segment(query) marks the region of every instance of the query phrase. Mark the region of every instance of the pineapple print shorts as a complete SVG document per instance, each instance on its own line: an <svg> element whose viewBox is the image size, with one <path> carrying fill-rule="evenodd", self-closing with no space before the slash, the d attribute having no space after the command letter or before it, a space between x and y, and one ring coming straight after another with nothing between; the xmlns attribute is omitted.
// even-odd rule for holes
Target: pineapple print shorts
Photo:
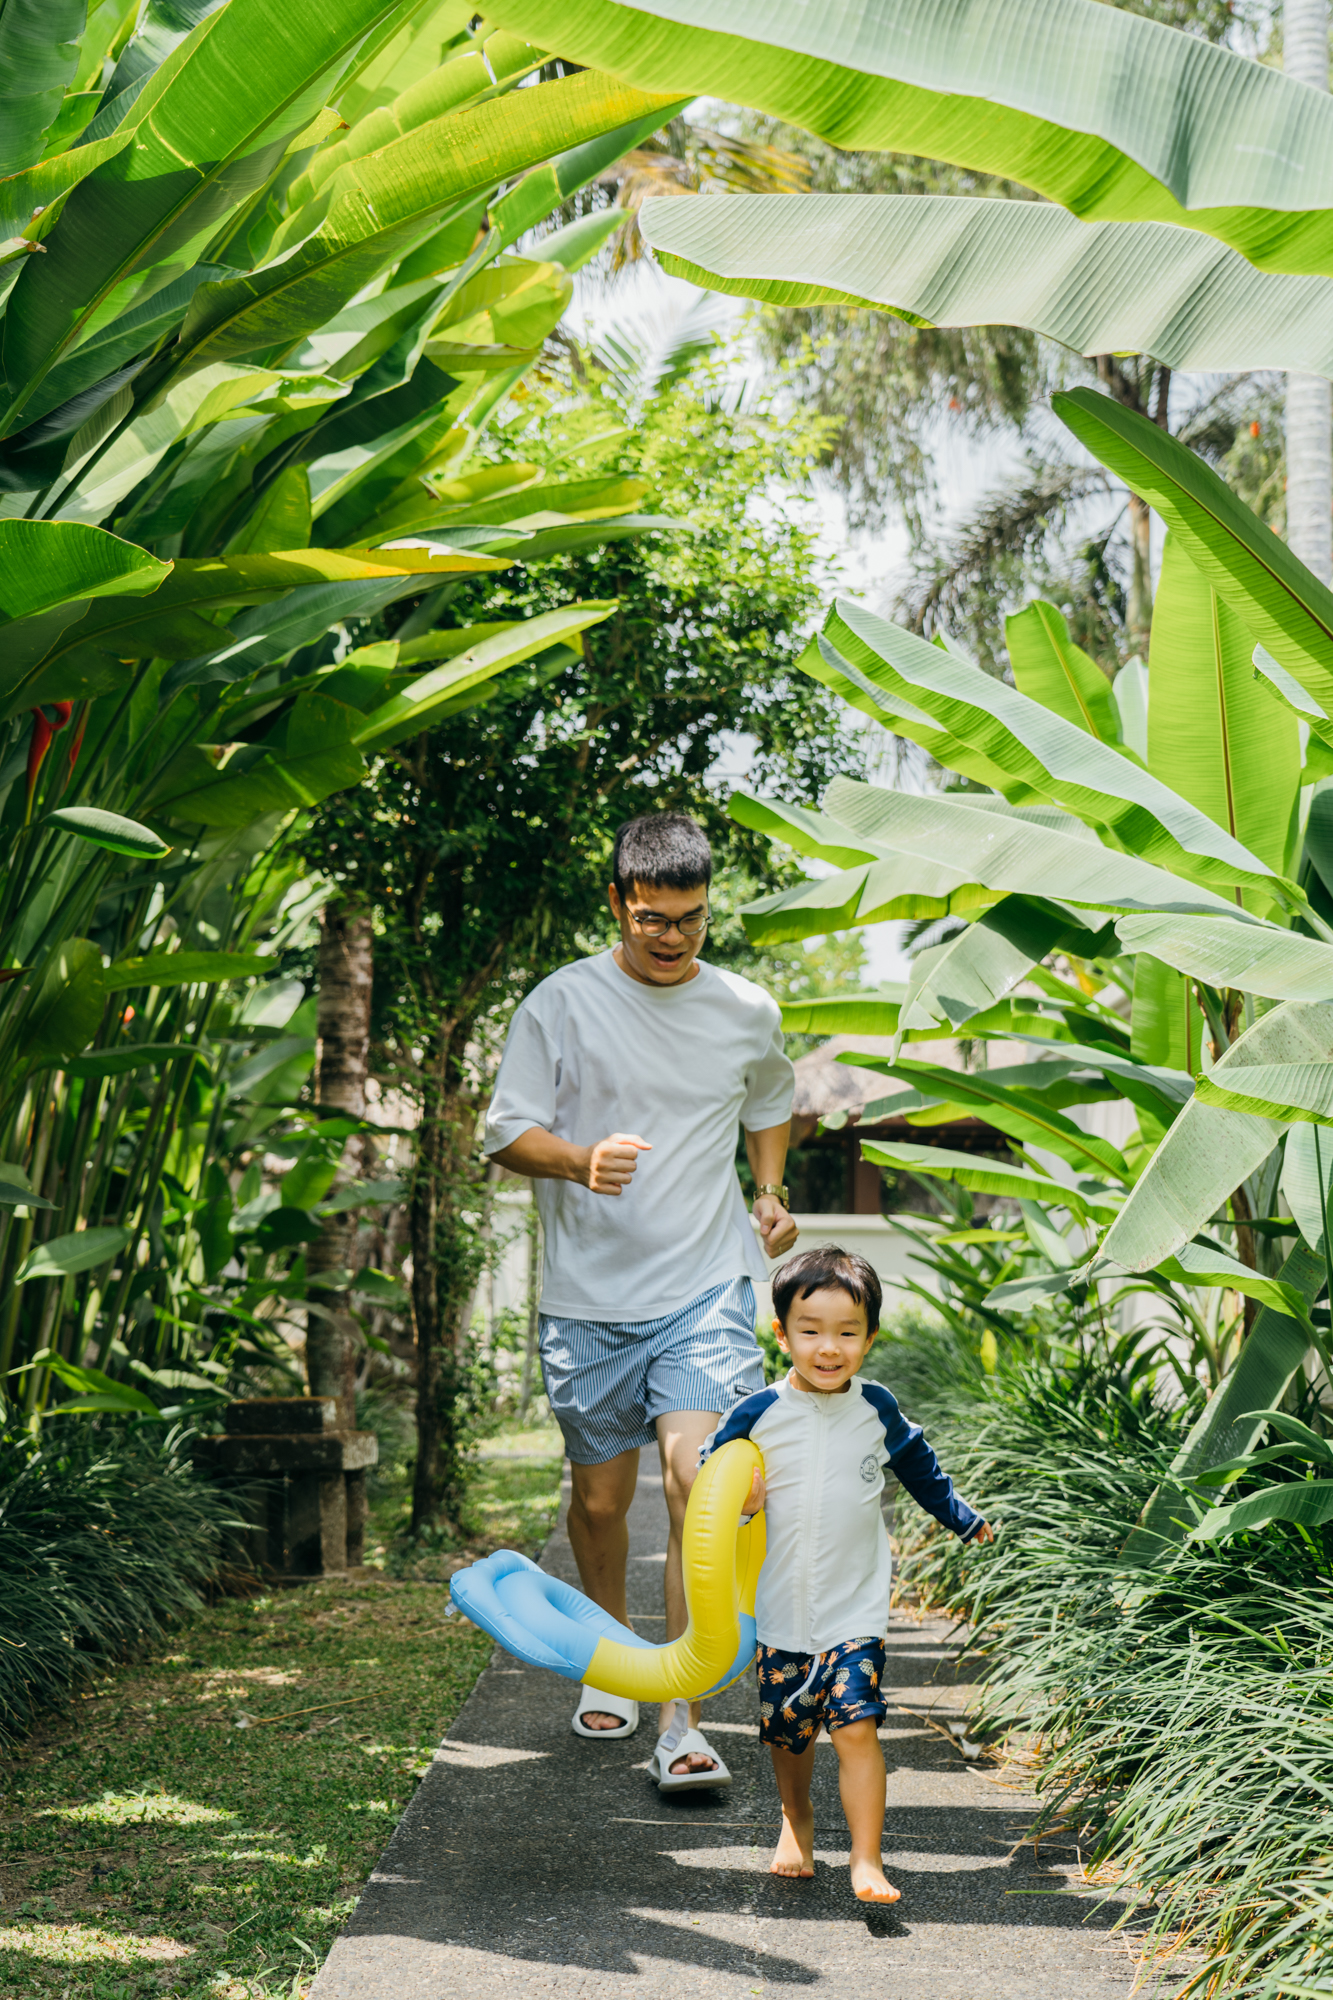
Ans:
<svg viewBox="0 0 1333 2000"><path fill-rule="evenodd" d="M757 1656L757 1672L760 1694L760 1741L800 1755L813 1743L822 1724L830 1732L862 1719L882 1720L887 1708L880 1689L885 1667L885 1641L865 1638L844 1642L816 1656L759 1645Z"/></svg>

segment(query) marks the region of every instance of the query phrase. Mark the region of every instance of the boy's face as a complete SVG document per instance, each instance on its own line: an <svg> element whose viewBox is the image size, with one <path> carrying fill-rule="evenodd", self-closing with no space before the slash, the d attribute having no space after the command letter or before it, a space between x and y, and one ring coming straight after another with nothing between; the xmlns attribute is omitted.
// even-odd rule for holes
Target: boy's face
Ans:
<svg viewBox="0 0 1333 2000"><path fill-rule="evenodd" d="M772 1325L780 1347L791 1357L798 1389L824 1394L842 1392L862 1366L877 1331L868 1327L866 1309L839 1287L828 1287L792 1302L785 1328L776 1318Z"/></svg>

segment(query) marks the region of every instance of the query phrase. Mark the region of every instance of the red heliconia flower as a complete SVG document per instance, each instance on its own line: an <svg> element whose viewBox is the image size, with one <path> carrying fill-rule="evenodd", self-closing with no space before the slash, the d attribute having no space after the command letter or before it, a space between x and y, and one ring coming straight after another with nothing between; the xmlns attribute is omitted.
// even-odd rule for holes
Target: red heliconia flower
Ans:
<svg viewBox="0 0 1333 2000"><path fill-rule="evenodd" d="M41 768L53 737L69 724L73 711L73 702L59 701L33 709L33 728L28 752L25 824L30 820L33 798ZM47 719L47 705L54 711L54 719Z"/></svg>

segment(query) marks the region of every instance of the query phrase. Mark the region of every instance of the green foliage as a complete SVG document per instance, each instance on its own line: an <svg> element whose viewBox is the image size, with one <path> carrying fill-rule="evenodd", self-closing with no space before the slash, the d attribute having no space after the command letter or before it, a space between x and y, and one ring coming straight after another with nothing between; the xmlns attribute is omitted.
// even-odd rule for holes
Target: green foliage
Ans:
<svg viewBox="0 0 1333 2000"><path fill-rule="evenodd" d="M179 1427L161 1435L140 1427L109 1426L105 1418L96 1425L72 1425L47 1435L40 1449L17 1427L0 1430L0 1737L18 1737L40 1710L60 1707L109 1661L159 1637L164 1627L199 1607L198 1592L216 1570L232 1511L222 1495L190 1471L188 1437Z"/></svg>
<svg viewBox="0 0 1333 2000"><path fill-rule="evenodd" d="M67 1407L210 1408L247 1363L289 1379L291 1315L330 1309L307 1290L304 1245L318 1235L342 1145L296 1104L313 1052L313 1017L283 1039L219 992L230 981L271 977L305 936L320 895L283 850L296 815L366 776L367 756L499 692L497 677L568 654L608 606L557 603L528 629L416 636L347 657L345 625L447 580L509 568L521 550L640 530L643 482L546 480L542 462L476 464L476 442L563 313L592 240L553 237L542 262L509 254L519 237L653 130L676 104L592 72L533 82L544 56L456 6L301 0L279 20L258 0L62 16L34 40L25 5L4 12L9 139L0 446L3 659L0 693L0 1152L35 1202L7 1204L0 1230L0 1396L35 1418L68 1391ZM264 1153L286 1155L279 1189L263 1181Z"/></svg>
<svg viewBox="0 0 1333 2000"><path fill-rule="evenodd" d="M956 1415L960 1400L976 1394L986 1377L982 1348L986 1328L974 1328L964 1314L954 1311L942 1316L933 1298L928 1305L898 1305L883 1313L880 1332L867 1357L861 1373L891 1390L910 1419L932 1429L944 1414Z"/></svg>
<svg viewBox="0 0 1333 2000"><path fill-rule="evenodd" d="M756 739L756 767L807 796L826 771L856 754L840 737L832 704L792 700L799 630L814 608L820 573L812 526L775 494L776 518L752 504L779 479L800 479L810 464L810 429L800 418L781 419L772 402L737 411L718 407L725 369L715 363L649 399L632 436L626 435L627 404L605 384L591 397L551 381L516 402L502 445L522 452L543 434L581 470L593 448L580 442L616 421L619 434L607 475L648 480L670 514L689 520L688 536L647 536L528 564L478 591L455 589L439 614L465 624L475 617L532 619L592 586L617 605L572 654L512 685L507 702L449 722L378 765L371 784L314 814L303 851L351 900L375 907L378 936L377 1028L404 1079L412 1075L411 1049L441 1016L511 1002L599 926L613 829L643 805L671 803L699 812L724 849L768 869L766 848L736 835L720 812L708 772L728 733L745 731Z"/></svg>
<svg viewBox="0 0 1333 2000"><path fill-rule="evenodd" d="M1303 1198L1304 1230L1273 1213L1293 1127L1328 1118L1327 1069L1333 1011L1333 933L1300 884L1320 882L1322 807L1301 827L1299 752L1290 710L1329 731L1323 643L1333 599L1200 459L1132 409L1081 389L1056 400L1080 436L1160 503L1173 526L1162 583L1161 661L1108 700L1053 607L1034 605L1014 627L1019 689L1003 689L954 649L929 646L843 599L802 662L814 676L969 780L974 790L938 798L834 781L822 812L737 797L736 817L842 872L759 900L742 913L754 941L782 941L888 917L950 920L950 936L920 953L908 984L874 1001L858 995L844 1024L837 999L788 1008L792 1027L855 1026L904 1038L1007 1039L1024 1032L1034 1049L1026 1064L994 1072L856 1056L913 1088L875 1108L927 1126L969 1111L997 1134L991 1159L920 1145L870 1146L870 1158L1078 1223L1081 1232L1039 1272L995 1275L986 1297L992 1313L1080 1292L1109 1310L1131 1291L1155 1293L1157 1315L1138 1336L1145 1355L1171 1330L1165 1350L1188 1393L1199 1379L1214 1392L1175 1468L1183 1478L1253 1447L1257 1427L1243 1413L1279 1400L1312 1341L1328 1381L1333 1355L1311 1310L1328 1275L1310 1253L1323 1230ZM1117 1148L1063 1114L1097 1076L1123 1103L1129 1132ZM1133 1561L1161 1559L1182 1532L1164 1491L1132 1548ZM1257 651L1265 676L1257 691L1247 665L1261 635L1287 663ZM1082 1072L1065 1068L1064 1041L1076 1043Z"/></svg>
<svg viewBox="0 0 1333 2000"><path fill-rule="evenodd" d="M637 811L667 803L696 813L716 840L719 864L771 879L767 845L739 832L722 811L711 767L736 735L753 740L755 765L786 793L810 797L826 773L858 758L831 701L796 699L795 661L823 574L808 506L790 491L808 474L820 429L772 395L749 403L735 394L729 356L693 357L653 373L623 349L615 371L580 353L529 378L490 438L498 467L556 453L572 478L647 487L688 532L588 540L413 610L392 632L406 649L424 619L532 630L555 608L590 590L615 607L581 638L501 681L506 699L444 721L377 761L369 783L320 807L300 840L302 854L354 906L374 912L376 970L373 1025L379 1070L422 1108L410 1226L419 1342L423 1313L440 1316L439 1382L427 1381L424 1403L440 1444L418 1455L417 1525L461 1506L469 1386L460 1357L464 1314L479 1268L476 1232L487 1206L474 1140L488 1076L513 1004L554 966L603 942L608 857L616 826Z"/></svg>
<svg viewBox="0 0 1333 2000"><path fill-rule="evenodd" d="M0 1830L6 1904L0 1940L0 1992L24 1996L73 1986L106 2000L157 1990L161 1970L140 1956L144 1934L180 1941L191 1995L245 1988L248 2000L290 2000L327 1952L431 1759L490 1656L491 1642L463 1620L440 1619L441 1584L456 1564L450 1553L420 1549L405 1580L387 1574L398 1503L391 1494L372 1506L369 1570L355 1583L315 1579L299 1590L224 1596L173 1624L165 1642L145 1630L126 1665L102 1655L91 1660L94 1678L69 1717L51 1716L6 1765L6 1811ZM505 1440L505 1454L485 1460L474 1489L479 1548L506 1546L537 1556L559 1508L559 1437L548 1431ZM94 1939L106 1956L90 1969L84 1955ZM520 1461L506 1454L520 1445L535 1447Z"/></svg>
<svg viewBox="0 0 1333 2000"><path fill-rule="evenodd" d="M1322 1776L1330 1745L1324 1685L1330 1643L1327 1582L1333 1546L1329 1530L1276 1523L1222 1545L1188 1545L1152 1579L1127 1579L1118 1551L1169 1466L1194 1406L1163 1408L1144 1369L1077 1364L1030 1363L1000 1373L980 1391L957 1378L935 1400L931 1436L961 1488L1001 1526L995 1548L969 1553L911 1522L905 1568L916 1588L972 1617L991 1660L981 1715L990 1726L1037 1732L1049 1750L1040 1781L1047 1803L1041 1824L1076 1830L1088 1870L1107 1863L1134 1898L1130 1914L1148 1952L1190 1935L1189 1992L1219 1980L1243 2000L1312 1989L1309 1969L1328 1953L1326 1802ZM1175 1490L1175 1506L1188 1522L1206 1511L1208 1489ZM1262 1452L1259 1465L1229 1492L1256 1488L1282 1459ZM1296 1462L1286 1493L1311 1492ZM1285 1433L1301 1428L1288 1414L1267 1413Z"/></svg>

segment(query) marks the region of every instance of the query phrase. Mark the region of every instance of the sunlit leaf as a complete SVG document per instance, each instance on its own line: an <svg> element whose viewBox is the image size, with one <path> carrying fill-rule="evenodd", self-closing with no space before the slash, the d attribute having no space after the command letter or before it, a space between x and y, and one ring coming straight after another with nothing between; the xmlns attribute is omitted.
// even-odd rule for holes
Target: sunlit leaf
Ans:
<svg viewBox="0 0 1333 2000"><path fill-rule="evenodd" d="M23 1260L15 1274L13 1283L22 1284L34 1279L73 1275L96 1268L112 1258L132 1241L132 1231L123 1228L98 1227L56 1237L34 1247Z"/></svg>
<svg viewBox="0 0 1333 2000"><path fill-rule="evenodd" d="M1170 222L1216 235L1261 269L1313 271L1333 269L1333 105L1266 65L1120 9L1046 0L1016 8L1006 0L978 0L954 13L925 0L874 0L840 11L813 9L794 0L731 0L723 17L705 0L659 0L627 7L614 0L500 0L489 17L538 44L641 85L748 105L806 129L843 151L880 150L941 159L1017 181L1085 219Z"/></svg>

